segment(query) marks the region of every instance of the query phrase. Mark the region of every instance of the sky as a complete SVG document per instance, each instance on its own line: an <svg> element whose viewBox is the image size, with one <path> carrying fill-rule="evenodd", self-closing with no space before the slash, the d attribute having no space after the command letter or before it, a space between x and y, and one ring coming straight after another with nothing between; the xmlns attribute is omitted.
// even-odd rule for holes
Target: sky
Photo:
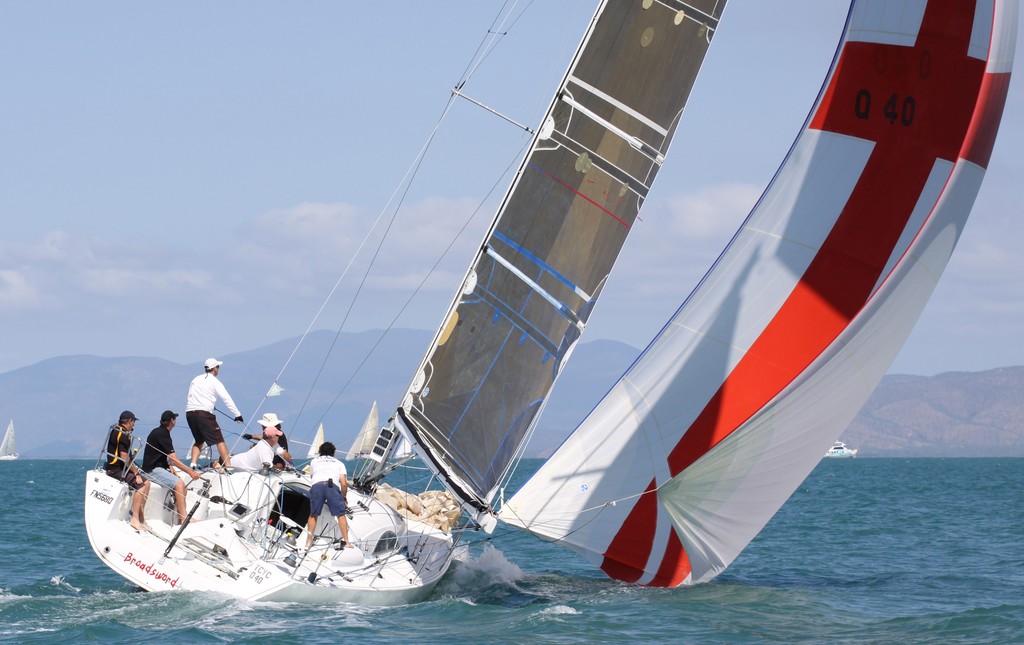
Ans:
<svg viewBox="0 0 1024 645"><path fill-rule="evenodd" d="M328 2L0 3L0 222L0 373L61 355L150 356L186 363L256 348L315 329L437 328L529 137L522 129L463 99L448 105L453 86L512 120L532 127L539 121L596 4L579 0L522 1L514 21L491 28L504 3L489 0L449 0L445 2L349 3ZM801 128L830 64L848 8L835 0L731 1L659 177L583 339L609 338L643 348L699 280L765 188ZM1024 242L1024 161L1024 88L1015 76L989 170L963 237L935 294L891 372L927 375L1024 364L1024 264L1018 251ZM477 49L490 43L489 54L474 64Z"/></svg>

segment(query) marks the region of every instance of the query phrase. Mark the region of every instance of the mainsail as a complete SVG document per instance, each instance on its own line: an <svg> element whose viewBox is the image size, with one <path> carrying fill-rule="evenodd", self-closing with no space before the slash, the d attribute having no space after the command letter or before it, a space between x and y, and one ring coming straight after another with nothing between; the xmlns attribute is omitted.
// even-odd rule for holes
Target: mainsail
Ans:
<svg viewBox="0 0 1024 645"><path fill-rule="evenodd" d="M396 416L396 424L413 440L418 452L462 500L482 509L487 508L502 478L529 435L564 362L571 354L661 164L724 8L725 0L687 2L607 1L600 6L464 282L419 369Z"/></svg>
<svg viewBox="0 0 1024 645"><path fill-rule="evenodd" d="M1015 46L1018 6L1015 1L854 2L833 66L806 123L774 179L720 259L655 340L556 453L501 511L500 518L579 552L616 579L657 587L707 581L729 565L801 483L853 418L891 364L926 303L957 242L985 174L1004 105Z"/></svg>

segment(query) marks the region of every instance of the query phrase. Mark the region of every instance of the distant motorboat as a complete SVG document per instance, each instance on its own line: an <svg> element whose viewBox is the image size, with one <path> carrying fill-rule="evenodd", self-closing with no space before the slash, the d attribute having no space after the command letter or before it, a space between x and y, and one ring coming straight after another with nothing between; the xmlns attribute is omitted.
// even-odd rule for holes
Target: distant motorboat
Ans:
<svg viewBox="0 0 1024 645"><path fill-rule="evenodd" d="M4 435L2 442L0 445L0 460L16 460L19 456L16 451L14 426L13 425L13 420L11 420Z"/></svg>
<svg viewBox="0 0 1024 645"><path fill-rule="evenodd" d="M835 457L839 458L848 457L855 457L858 451L857 449L848 448L844 442L836 441L830 449L826 452L825 457Z"/></svg>

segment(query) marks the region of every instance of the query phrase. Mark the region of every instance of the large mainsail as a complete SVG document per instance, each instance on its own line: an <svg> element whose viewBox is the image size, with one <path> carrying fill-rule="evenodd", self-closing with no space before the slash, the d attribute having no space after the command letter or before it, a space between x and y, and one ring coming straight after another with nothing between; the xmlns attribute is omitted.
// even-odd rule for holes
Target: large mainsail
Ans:
<svg viewBox="0 0 1024 645"><path fill-rule="evenodd" d="M649 347L568 440L502 510L500 518L577 551L619 580L657 586L707 581L728 566L800 484L856 414L897 355L947 263L971 209L988 164L1005 101L1016 38L1017 1L891 1L854 3L831 71L804 128L775 178L715 266Z"/></svg>
<svg viewBox="0 0 1024 645"><path fill-rule="evenodd" d="M604 283L658 171L724 8L725 0L694 1L610 0L601 4L466 279L422 364L396 417L423 456L461 499L483 509L488 505L502 477L527 438L557 376L584 329Z"/></svg>

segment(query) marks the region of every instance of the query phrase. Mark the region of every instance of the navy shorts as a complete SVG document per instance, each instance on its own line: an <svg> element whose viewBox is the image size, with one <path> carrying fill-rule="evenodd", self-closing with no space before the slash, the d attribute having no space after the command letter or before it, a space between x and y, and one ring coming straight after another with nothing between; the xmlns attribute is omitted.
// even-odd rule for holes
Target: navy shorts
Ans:
<svg viewBox="0 0 1024 645"><path fill-rule="evenodd" d="M337 517L343 515L347 509L345 500L337 484L329 487L328 482L317 482L311 487L309 496L310 500L311 516L315 517L319 516L326 501L326 503L332 516Z"/></svg>

